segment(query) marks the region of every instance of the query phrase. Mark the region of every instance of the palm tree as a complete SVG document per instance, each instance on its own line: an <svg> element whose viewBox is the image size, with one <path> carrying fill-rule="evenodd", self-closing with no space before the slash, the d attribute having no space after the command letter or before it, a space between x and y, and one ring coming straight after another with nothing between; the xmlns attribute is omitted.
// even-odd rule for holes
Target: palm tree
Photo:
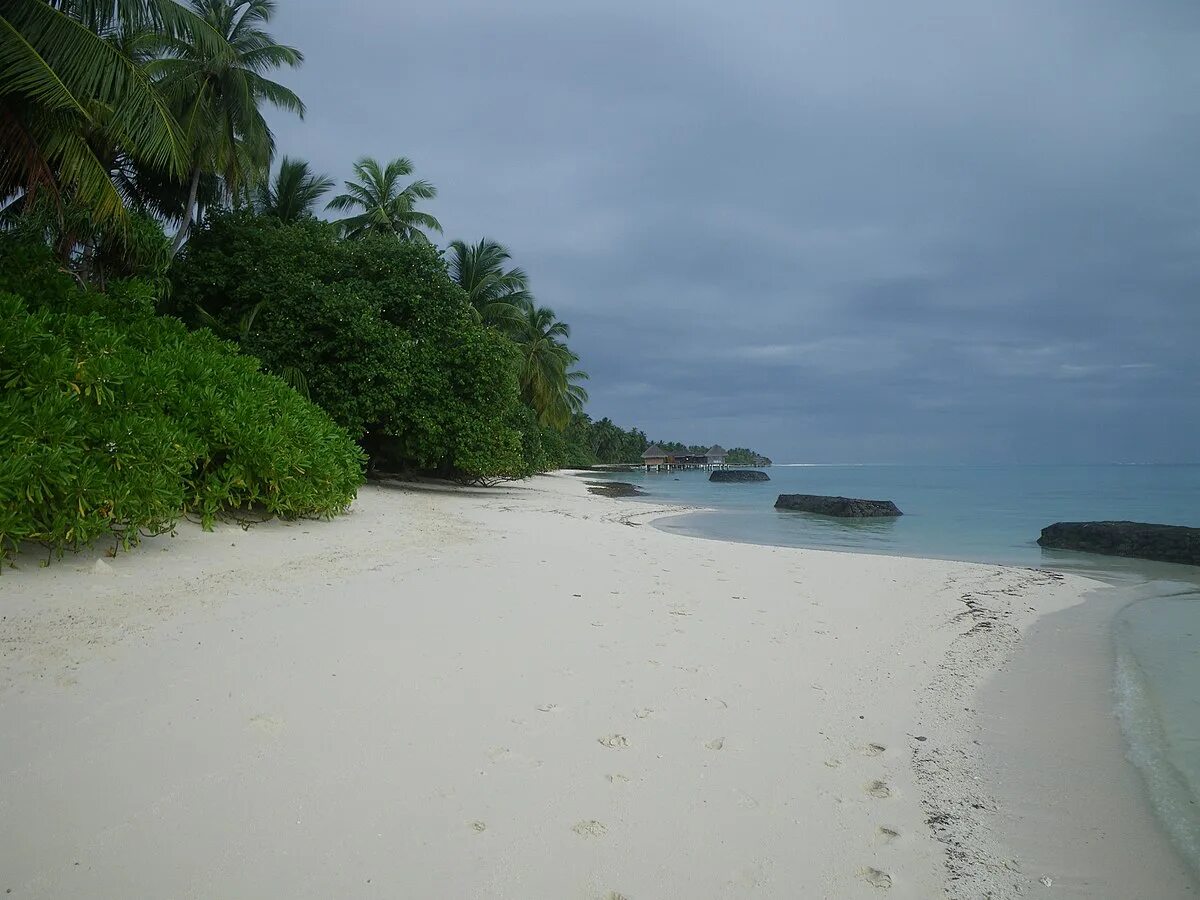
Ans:
<svg viewBox="0 0 1200 900"><path fill-rule="evenodd" d="M207 171L220 175L222 192L226 200L243 197L266 172L274 149L273 136L260 108L264 102L304 117L305 105L292 91L265 77L265 73L284 66L297 67L304 59L298 50L278 43L262 28L274 14L275 0L190 0L196 15L223 40L220 44L164 34L159 49L163 57L151 62L151 71L175 109L189 149L186 199L172 250L177 251L185 239L194 218L201 175Z"/></svg>
<svg viewBox="0 0 1200 900"><path fill-rule="evenodd" d="M418 200L431 199L436 196L436 187L424 180L417 180L400 189L399 178L413 174L413 164L409 159L401 157L393 160L383 167L372 157L363 157L354 164L354 172L358 181L345 181L346 192L333 198L326 208L338 211L360 211L339 222L346 237L356 238L375 233L391 234L403 240L429 240L422 228L441 233L442 227L436 218L415 208Z"/></svg>
<svg viewBox="0 0 1200 900"><path fill-rule="evenodd" d="M274 216L285 222L290 222L313 215L313 209L318 199L334 187L334 181L326 175L311 173L308 162L283 156L273 182L259 182L255 189L255 209L259 214Z"/></svg>
<svg viewBox="0 0 1200 900"><path fill-rule="evenodd" d="M570 415L583 413L589 397L587 390L578 382L589 380L589 374L580 370L567 371L567 386L563 397L568 419Z"/></svg>
<svg viewBox="0 0 1200 900"><path fill-rule="evenodd" d="M521 365L519 380L523 397L537 414L539 423L562 429L569 423L571 413L581 411L588 398L587 391L578 383L588 379L587 373L572 369L579 359L564 343L570 335L569 325L557 320L552 309L529 305L513 337L520 351Z"/></svg>
<svg viewBox="0 0 1200 900"><path fill-rule="evenodd" d="M509 253L501 244L484 238L473 246L457 239L450 243L449 271L452 279L466 291L472 309L478 322L510 332L519 327L527 309L533 301L526 272L516 267L505 269L503 264L511 258Z"/></svg>
<svg viewBox="0 0 1200 900"><path fill-rule="evenodd" d="M119 137L122 151L139 163L178 176L186 167L186 143L172 112L145 69L119 47L122 38L150 27L172 37L195 29L197 46L212 47L210 36L196 27L195 17L171 0L56 0L6 0L0 7L0 201L22 196L31 202L39 191L46 191L59 205L65 195L74 206L88 210L96 222L126 226L125 203L111 175L112 162L88 140L98 129Z"/></svg>

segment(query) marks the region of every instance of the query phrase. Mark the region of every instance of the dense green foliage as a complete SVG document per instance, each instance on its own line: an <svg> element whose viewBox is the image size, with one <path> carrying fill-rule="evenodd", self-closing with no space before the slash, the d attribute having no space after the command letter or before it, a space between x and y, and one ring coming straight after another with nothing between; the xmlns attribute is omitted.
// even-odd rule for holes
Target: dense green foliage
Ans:
<svg viewBox="0 0 1200 900"><path fill-rule="evenodd" d="M641 455L649 443L644 432L635 428L625 430L616 425L607 417L593 422L586 415L575 418L566 434L582 432L585 444L593 458L592 462L602 464L635 463L640 461Z"/></svg>
<svg viewBox="0 0 1200 900"><path fill-rule="evenodd" d="M23 539L43 542L60 552L112 534L128 546L142 533L168 530L182 515L196 515L207 527L226 510L242 510L287 518L332 515L348 507L362 478L362 454L342 430L279 379L258 371L257 362L206 331L189 332L179 320L154 315L152 294L139 282L114 283L107 294L83 288L53 265L46 249L6 239L0 242L0 470L0 555L9 555Z"/></svg>
<svg viewBox="0 0 1200 900"><path fill-rule="evenodd" d="M225 510L250 509L281 516L326 515L344 508L355 494L363 464L482 481L519 477L559 467L639 461L647 435L583 413L588 397L568 324L534 298L529 277L496 240L451 241L448 262L430 241L443 227L422 205L438 194L404 156L384 164L365 156L326 207L346 216L330 224L313 215L334 181L285 155L270 178L276 148L264 108L304 115L302 99L267 76L301 64L302 52L277 42L267 29L276 10L275 0L9 0L0 6L0 227L7 234L0 260L0 451L0 555L24 539L41 540L60 550L113 533L126 542L192 514L209 523Z"/></svg>
<svg viewBox="0 0 1200 900"><path fill-rule="evenodd" d="M64 260L97 229L127 230L130 208L178 222L175 247L182 243L199 205L239 200L265 174L274 150L274 140L260 107L267 105L302 114L304 105L293 92L266 77L274 69L299 65L303 56L296 50L276 43L264 29L274 12L274 0L110 0L101 4L90 0L9 0L0 12L0 198L29 202L44 194L65 214L55 248ZM83 231L73 231L72 220L90 219Z"/></svg>
<svg viewBox="0 0 1200 900"><path fill-rule="evenodd" d="M429 244L375 235L352 241L340 239L335 226L310 219L287 224L241 212L211 216L175 267L171 309L186 317L197 308L232 330L253 311L253 322L241 337L242 346L276 373L292 367L302 373L309 395L382 464L473 477L519 476L536 468L521 453L523 436L513 423L527 420L512 411L518 403L515 348L506 337L476 322L463 291L451 281L439 253Z"/></svg>
<svg viewBox="0 0 1200 900"><path fill-rule="evenodd" d="M108 3L32 0L9 0L0 7L0 175L0 198L47 193L56 204L72 204L98 222L123 229L126 209L119 182L112 175L114 163L129 162L173 176L182 175L186 161L186 140L166 101L139 60L122 48L120 37L154 28L165 37L181 35L194 22L188 10L174 3L119 0ZM119 153L114 154L113 135L120 135Z"/></svg>

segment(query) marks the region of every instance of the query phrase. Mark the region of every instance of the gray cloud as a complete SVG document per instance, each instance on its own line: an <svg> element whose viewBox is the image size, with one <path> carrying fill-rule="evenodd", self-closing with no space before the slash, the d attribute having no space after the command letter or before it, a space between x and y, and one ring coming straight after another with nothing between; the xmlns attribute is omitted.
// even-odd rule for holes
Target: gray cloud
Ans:
<svg viewBox="0 0 1200 900"><path fill-rule="evenodd" d="M280 147L341 178L358 155L408 155L442 193L432 207L452 236L500 238L532 276L537 295L573 325L573 343L591 374L592 411L660 436L753 445L782 461L1196 461L1200 430L1197 410L1200 259L1199 68L1194 61L1200 7L1166 0L1019 0L989 7L948 2L808 2L573 5L536 0L507 7L457 0L425 7L361 0L337 12L315 0L293 0L279 9L277 33L305 50L309 62L287 79L310 104L305 122L273 117Z"/></svg>

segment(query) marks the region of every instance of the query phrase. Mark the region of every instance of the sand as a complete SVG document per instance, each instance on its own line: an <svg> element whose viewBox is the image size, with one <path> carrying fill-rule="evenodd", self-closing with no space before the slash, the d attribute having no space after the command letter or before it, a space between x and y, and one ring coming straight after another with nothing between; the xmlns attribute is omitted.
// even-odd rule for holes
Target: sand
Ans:
<svg viewBox="0 0 1200 900"><path fill-rule="evenodd" d="M29 556L0 578L0 889L16 897L509 897L513 898L968 897L1032 895L1042 873L1015 862L981 816L993 805L977 750L975 695L1037 617L1078 604L1091 582L1031 570L720 543L661 532L644 524L673 510L588 493L583 480L562 473L499 489L473 490L372 484L340 520L199 531L189 525L129 553L74 555L43 569Z"/></svg>
<svg viewBox="0 0 1200 900"><path fill-rule="evenodd" d="M1002 670L981 690L979 732L984 763L995 805L987 814L992 833L1032 871L1041 871L1051 880L1055 898L1141 900L1200 897L1200 887L1154 813L1140 775L1126 758L1127 748L1114 712L1113 670L1115 665L1112 626L1115 614L1144 591L1117 587L1092 591L1086 602L1038 619Z"/></svg>

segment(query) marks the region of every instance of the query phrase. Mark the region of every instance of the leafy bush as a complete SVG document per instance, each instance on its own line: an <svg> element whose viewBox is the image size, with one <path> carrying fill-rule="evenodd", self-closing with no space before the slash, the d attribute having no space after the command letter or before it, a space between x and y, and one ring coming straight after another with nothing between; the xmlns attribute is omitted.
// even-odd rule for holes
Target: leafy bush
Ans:
<svg viewBox="0 0 1200 900"><path fill-rule="evenodd" d="M540 425L537 420L537 415L533 408L524 404L518 404L512 411L510 421L512 426L521 436L520 454L523 466L522 474L527 476L563 467L568 454L567 446L562 432L552 427Z"/></svg>
<svg viewBox="0 0 1200 900"><path fill-rule="evenodd" d="M451 281L438 250L426 244L381 236L342 241L333 225L309 219L290 223L242 212L212 215L201 232L193 235L173 274L172 311L195 322L212 321L239 337L243 349L261 359L266 368L304 384L310 397L361 443L375 463L470 478L515 477L529 473L530 462L518 412L517 352L510 340L474 321L464 291Z"/></svg>
<svg viewBox="0 0 1200 900"><path fill-rule="evenodd" d="M59 552L113 534L127 547L143 533L167 531L182 515L197 515L207 528L226 510L255 510L279 517L328 516L346 509L362 480L362 453L338 426L279 379L258 371L258 363L206 331L189 332L179 320L156 316L149 290L137 281L114 285L108 295L83 289L57 270L44 249L0 240L0 557L8 556L24 539L46 543Z"/></svg>
<svg viewBox="0 0 1200 900"><path fill-rule="evenodd" d="M112 279L136 277L162 291L168 286L166 275L171 259L171 242L165 235L160 221L144 213L129 211L120 230L97 221L89 209L42 192L30 201L20 203L20 215L11 215L11 210L4 210L10 232L19 242L46 244L70 262L72 269L90 282L102 287Z"/></svg>

